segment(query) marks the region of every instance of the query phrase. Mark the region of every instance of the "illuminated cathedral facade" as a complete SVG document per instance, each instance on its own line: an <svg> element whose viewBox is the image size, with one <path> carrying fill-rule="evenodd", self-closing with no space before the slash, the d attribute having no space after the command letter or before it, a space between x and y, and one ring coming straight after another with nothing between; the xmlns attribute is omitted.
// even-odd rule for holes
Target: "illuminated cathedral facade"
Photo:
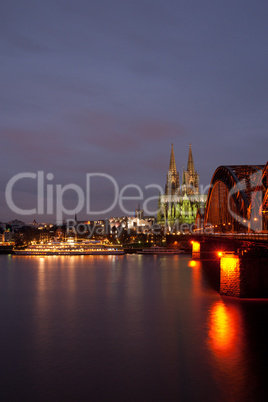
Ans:
<svg viewBox="0 0 268 402"><path fill-rule="evenodd" d="M190 143L189 150L188 161L186 171L183 167L182 182L180 186L179 174L176 167L173 145L172 143L171 150L170 161L165 188L165 194L159 197L158 215L157 218L158 223L171 227L175 224L184 224L182 223L192 224L195 222L197 213L198 210L202 211L205 207L207 196L200 194L199 187L199 176L194 166L191 144Z"/></svg>

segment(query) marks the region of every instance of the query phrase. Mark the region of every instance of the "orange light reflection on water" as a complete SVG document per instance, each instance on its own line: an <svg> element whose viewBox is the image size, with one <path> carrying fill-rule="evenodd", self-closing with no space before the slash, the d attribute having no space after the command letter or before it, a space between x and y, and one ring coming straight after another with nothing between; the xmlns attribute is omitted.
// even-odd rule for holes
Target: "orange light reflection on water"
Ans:
<svg viewBox="0 0 268 402"><path fill-rule="evenodd" d="M211 349L216 356L220 356L235 352L238 347L239 349L239 342L236 342L239 328L241 320L241 318L237 310L233 307L229 307L227 308L223 302L219 301L220 302L215 303L210 313L209 324L209 342Z"/></svg>
<svg viewBox="0 0 268 402"><path fill-rule="evenodd" d="M202 294L201 287L201 274L200 269L201 265L200 261L192 260L191 259L188 263L188 265L191 269L192 273L192 291L195 296L195 300L196 298L198 300ZM198 305L195 311L199 311Z"/></svg>
<svg viewBox="0 0 268 402"><path fill-rule="evenodd" d="M192 260L188 262L188 266L191 267L197 267L198 263L197 261L193 260Z"/></svg>
<svg viewBox="0 0 268 402"><path fill-rule="evenodd" d="M254 391L251 386L247 383L249 378L247 362L248 345L245 336L244 322L240 305L235 303L224 303L222 300L215 303L210 310L208 320L208 332L207 345L211 352L211 363L213 367L213 372L216 380L224 391L226 400L246 400L245 390L252 392ZM252 384L254 384L254 380L252 377ZM225 384L229 384L228 388Z"/></svg>

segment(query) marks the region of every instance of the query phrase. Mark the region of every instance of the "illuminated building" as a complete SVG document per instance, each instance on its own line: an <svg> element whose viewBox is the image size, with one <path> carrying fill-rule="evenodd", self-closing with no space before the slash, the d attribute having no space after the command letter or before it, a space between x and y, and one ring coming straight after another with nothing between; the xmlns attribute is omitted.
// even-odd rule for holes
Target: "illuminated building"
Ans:
<svg viewBox="0 0 268 402"><path fill-rule="evenodd" d="M187 169L183 169L182 181L182 185L179 184L179 174L176 167L173 145L172 143L169 169L167 174L167 178L164 195L160 195L159 199L158 218L157 216L158 223L167 225L171 227L175 224L179 224L186 223L191 224L195 222L198 210L204 210L207 197L206 195L201 195L199 189L199 176L195 170L191 145L189 147L189 151Z"/></svg>
<svg viewBox="0 0 268 402"><path fill-rule="evenodd" d="M13 240L13 236L14 234L8 229L7 231L6 229L2 235L2 242L11 242Z"/></svg>
<svg viewBox="0 0 268 402"><path fill-rule="evenodd" d="M141 220L144 218L144 212L141 208L140 210L140 205L137 207L139 208L135 210L135 218L137 218Z"/></svg>

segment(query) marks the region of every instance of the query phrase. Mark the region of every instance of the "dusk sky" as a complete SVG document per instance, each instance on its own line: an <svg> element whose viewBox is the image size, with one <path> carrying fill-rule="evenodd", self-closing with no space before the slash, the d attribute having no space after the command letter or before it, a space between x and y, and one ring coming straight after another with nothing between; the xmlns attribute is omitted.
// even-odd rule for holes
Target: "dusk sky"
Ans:
<svg viewBox="0 0 268 402"><path fill-rule="evenodd" d="M127 184L133 183L141 187L155 183L164 188L172 143L181 180L183 166L187 166L188 149L191 141L195 166L200 176L200 184L208 185L215 170L219 165L238 164L265 164L268 159L268 3L264 0L219 1L139 0L135 1L121 0L45 0L9 0L0 3L0 130L1 136L0 221L5 222L16 217L28 223L35 217L38 222L55 221L55 216L18 216L8 208L5 198L5 191L8 181L17 173L42 171L54 174L53 185L74 183L85 190L86 174L96 172L106 173L114 177L120 188ZM36 206L36 183L29 178L14 185L14 201L22 208L30 209ZM92 209L108 208L113 193L111 185L103 179L92 186ZM75 204L76 196L71 191L66 194L66 206ZM124 215L117 206L107 217ZM97 219L82 212L77 215L82 219ZM150 195L157 195L157 191L151 191Z"/></svg>

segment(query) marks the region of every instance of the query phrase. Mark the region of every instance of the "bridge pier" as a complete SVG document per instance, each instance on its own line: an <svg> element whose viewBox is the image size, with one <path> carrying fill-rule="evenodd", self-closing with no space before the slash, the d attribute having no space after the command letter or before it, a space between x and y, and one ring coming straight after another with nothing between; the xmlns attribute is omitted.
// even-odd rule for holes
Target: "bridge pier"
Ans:
<svg viewBox="0 0 268 402"><path fill-rule="evenodd" d="M248 256L244 254L238 255L225 253L220 259L220 294L230 296L244 298L268 298L268 257L260 257Z"/></svg>
<svg viewBox="0 0 268 402"><path fill-rule="evenodd" d="M202 266L209 276L212 272L217 273L220 295L242 298L268 298L268 252L267 248L260 247L252 245L247 247L241 243L217 241L213 239L209 240L197 241L196 239L192 241L192 259L203 259ZM213 271L211 269L211 264L213 267Z"/></svg>
<svg viewBox="0 0 268 402"><path fill-rule="evenodd" d="M239 256L234 254L223 254L220 258L220 294L228 296L238 297L242 297L245 293L245 282L243 279L245 275Z"/></svg>
<svg viewBox="0 0 268 402"><path fill-rule="evenodd" d="M194 241L190 242L192 243L192 258L195 259L200 259L201 257L200 250L201 252L201 246L200 242Z"/></svg>

